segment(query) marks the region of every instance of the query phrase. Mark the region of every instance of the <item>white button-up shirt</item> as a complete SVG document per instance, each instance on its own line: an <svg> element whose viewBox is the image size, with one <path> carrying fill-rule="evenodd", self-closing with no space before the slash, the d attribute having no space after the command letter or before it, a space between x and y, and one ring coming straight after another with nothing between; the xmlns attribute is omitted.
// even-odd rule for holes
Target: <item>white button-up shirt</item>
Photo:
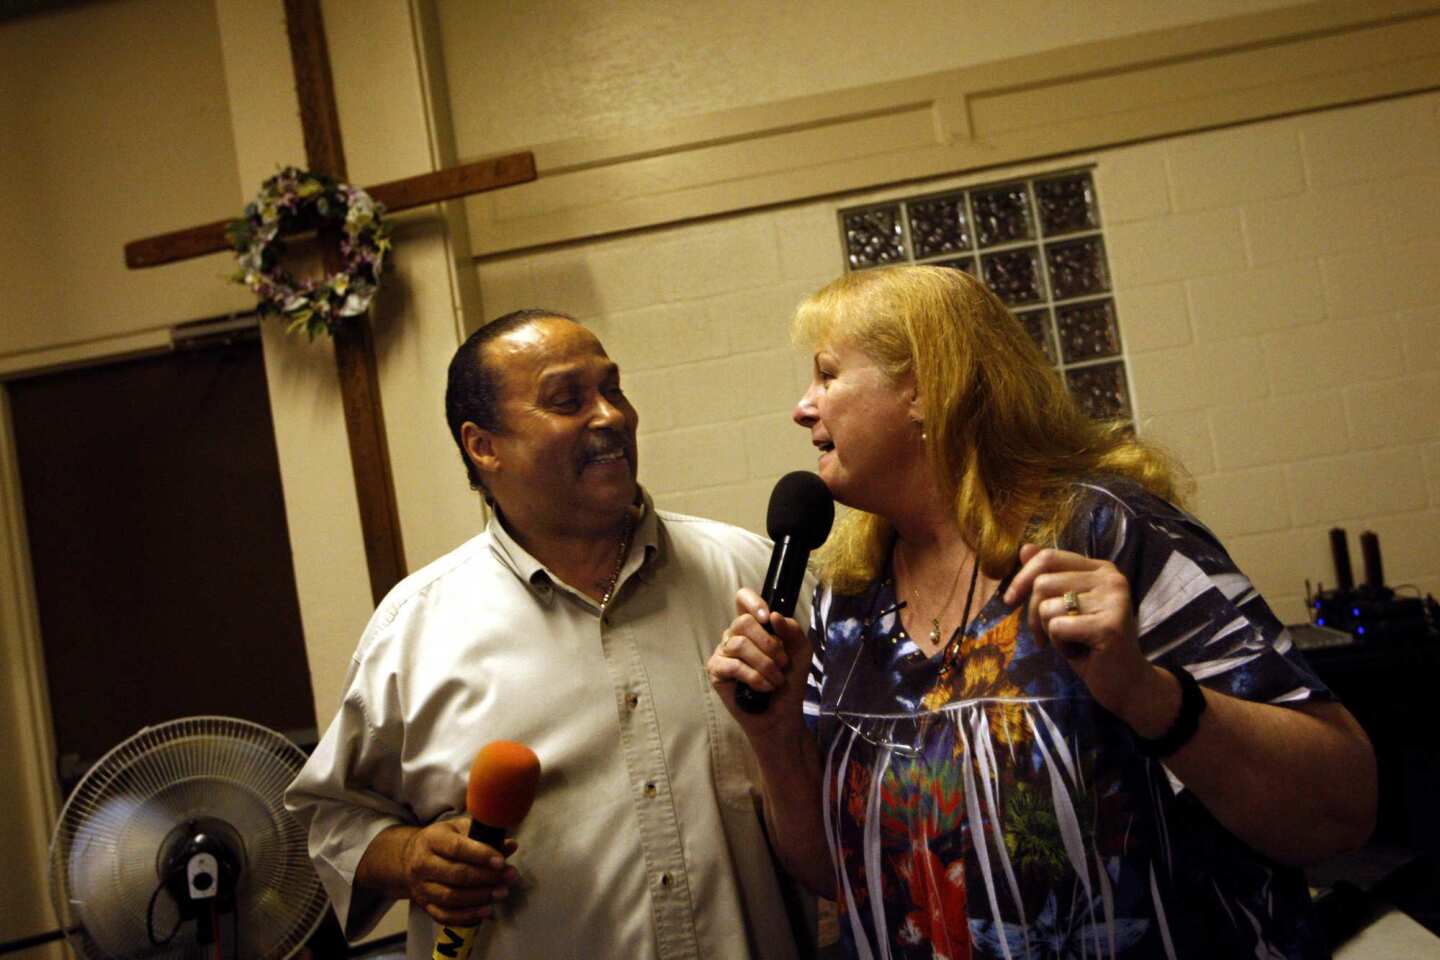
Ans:
<svg viewBox="0 0 1440 960"><path fill-rule="evenodd" d="M561 958L792 958L796 952L757 811L755 765L743 735L710 687L703 665L734 614L734 593L741 585L760 589L770 555L769 542L737 527L646 509L607 610L553 577L493 519L484 533L402 581L381 603L352 658L341 709L287 795L287 805L309 830L310 852L349 937L371 930L391 901L353 884L355 868L374 836L396 823L421 825L463 812L469 766L479 748L495 738L525 742L539 755L543 772L534 806L516 833L520 890L477 935L474 957ZM431 955L435 923L413 904L409 912L408 957L423 960Z"/></svg>

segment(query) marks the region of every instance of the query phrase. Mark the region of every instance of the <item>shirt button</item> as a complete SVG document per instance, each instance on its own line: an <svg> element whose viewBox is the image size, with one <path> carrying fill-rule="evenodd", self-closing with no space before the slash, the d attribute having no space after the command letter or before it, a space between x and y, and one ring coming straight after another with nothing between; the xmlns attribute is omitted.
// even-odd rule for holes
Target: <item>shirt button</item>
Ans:
<svg viewBox="0 0 1440 960"><path fill-rule="evenodd" d="M667 888L671 887L674 881L672 876L669 872L661 873L659 880L662 887Z"/></svg>
<svg viewBox="0 0 1440 960"><path fill-rule="evenodd" d="M643 793L648 798L652 798L656 796L658 792L655 782L649 782L644 785Z"/></svg>
<svg viewBox="0 0 1440 960"><path fill-rule="evenodd" d="M637 709L639 702L639 697L636 693L631 693L626 696L625 702L628 708L632 710Z"/></svg>

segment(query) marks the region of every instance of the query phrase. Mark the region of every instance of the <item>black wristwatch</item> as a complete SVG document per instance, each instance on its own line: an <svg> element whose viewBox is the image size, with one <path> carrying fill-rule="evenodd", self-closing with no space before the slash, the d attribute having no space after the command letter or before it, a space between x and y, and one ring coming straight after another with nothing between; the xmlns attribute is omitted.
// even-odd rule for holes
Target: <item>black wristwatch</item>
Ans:
<svg viewBox="0 0 1440 960"><path fill-rule="evenodd" d="M1206 708L1206 701L1200 686L1190 671L1182 667L1170 666L1162 668L1174 675L1181 687L1181 700L1178 714L1167 730L1159 737L1149 738L1136 735L1137 747L1142 754L1157 759L1166 757L1176 752L1193 737L1198 728L1200 717Z"/></svg>

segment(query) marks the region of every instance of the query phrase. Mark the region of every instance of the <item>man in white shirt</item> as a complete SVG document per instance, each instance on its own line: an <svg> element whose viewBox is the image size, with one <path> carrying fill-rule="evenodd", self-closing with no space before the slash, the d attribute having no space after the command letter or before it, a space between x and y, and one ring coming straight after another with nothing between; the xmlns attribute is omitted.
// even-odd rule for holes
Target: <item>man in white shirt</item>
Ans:
<svg viewBox="0 0 1440 960"><path fill-rule="evenodd" d="M311 854L349 939L363 936L396 899L410 899L408 957L430 957L436 923L479 926L474 955L483 957L792 958L798 951L758 815L755 764L741 732L710 689L704 665L721 629L732 619L735 590L763 582L770 551L769 541L728 525L656 511L637 483L636 412L620 388L620 373L591 331L551 311L520 311L485 326L462 345L450 365L446 413L472 482L493 508L486 531L403 580L381 603L352 658L340 711L287 795L287 805L309 830ZM479 747L495 739L519 740L537 751L543 770L538 794L508 857L468 838L463 814L468 768Z"/></svg>

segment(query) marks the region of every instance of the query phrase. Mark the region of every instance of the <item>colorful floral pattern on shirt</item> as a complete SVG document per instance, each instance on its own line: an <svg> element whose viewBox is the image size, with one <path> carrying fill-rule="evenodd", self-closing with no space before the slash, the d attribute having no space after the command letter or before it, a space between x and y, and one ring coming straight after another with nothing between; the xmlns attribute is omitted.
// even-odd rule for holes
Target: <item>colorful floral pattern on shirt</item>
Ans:
<svg viewBox="0 0 1440 960"><path fill-rule="evenodd" d="M997 593L941 656L931 659L904 632L888 576L857 597L818 593L813 627L817 641L807 709L825 756L825 822L836 870L842 939L853 956L902 958L1325 957L1301 873L1264 859L1222 828L1161 765L1136 752L1131 730L1097 704L1063 658L1031 633L1020 609L1006 606ZM1131 580L1143 650L1156 664L1182 665L1213 690L1281 704L1330 695L1291 647L1287 633L1212 535L1192 517L1125 482L1088 485L1081 522L1061 547L1112 560Z"/></svg>

